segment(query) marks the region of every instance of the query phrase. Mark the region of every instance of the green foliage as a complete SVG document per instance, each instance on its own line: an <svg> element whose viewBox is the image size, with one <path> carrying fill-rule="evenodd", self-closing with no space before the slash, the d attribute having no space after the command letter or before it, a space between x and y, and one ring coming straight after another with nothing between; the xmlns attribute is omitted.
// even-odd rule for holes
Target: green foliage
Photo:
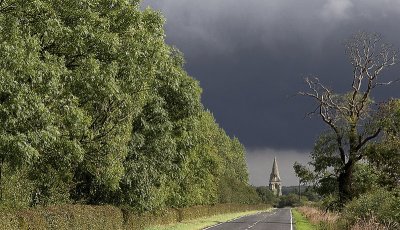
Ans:
<svg viewBox="0 0 400 230"><path fill-rule="evenodd" d="M399 205L400 201L399 196L382 188L378 188L362 195L358 198L348 203L343 211L343 217L351 224L355 223L357 220L362 219L367 220L374 216L381 223L395 222L400 223L400 209Z"/></svg>
<svg viewBox="0 0 400 230"><path fill-rule="evenodd" d="M301 196L304 196L308 200L314 202L315 202L319 201L321 197L320 196L316 191L314 187L306 187L304 191L301 192Z"/></svg>
<svg viewBox="0 0 400 230"><path fill-rule="evenodd" d="M332 133L324 133L318 138L311 154L312 160L309 164L313 167L313 171L304 166L297 163L294 164L294 168L297 175L302 183L311 183L318 194L324 197L328 197L330 196L337 197L339 192L338 187L338 178L342 168L341 163L340 156L338 152L334 137ZM358 162L353 164L352 177L352 195L356 197L376 187L380 180L380 174L378 169L369 163ZM334 202L328 205L329 207L333 206L337 206L337 199ZM368 147L368 151L372 151L372 147Z"/></svg>
<svg viewBox="0 0 400 230"><path fill-rule="evenodd" d="M393 99L381 105L379 112L377 115L377 119L383 129L383 134L381 140L371 144L367 150L367 157L374 169L379 179L378 183L383 186L393 189L399 186L398 182L400 181L400 167L398 167L400 160L400 99Z"/></svg>
<svg viewBox="0 0 400 230"><path fill-rule="evenodd" d="M338 193L338 183L337 179L339 172L341 168L341 162L339 154L337 150L337 144L335 138L331 132L327 132L320 135L317 139L312 152L311 153L311 162L308 164L313 167L310 169L305 166L295 162L293 167L297 176L302 184L311 184L314 188L317 193L322 196L337 195Z"/></svg>
<svg viewBox="0 0 400 230"><path fill-rule="evenodd" d="M33 183L28 178L28 170L26 169L14 170L7 165L3 165L3 172L0 191L1 191L0 210L8 210L17 209L29 206L31 203L31 195L33 191L34 187Z"/></svg>
<svg viewBox="0 0 400 230"><path fill-rule="evenodd" d="M353 185L354 192L353 190L355 197L356 197L367 192L372 190L378 187L379 179L380 181L379 173L372 167L368 164L364 163L359 163L355 165L354 180L354 187Z"/></svg>
<svg viewBox="0 0 400 230"><path fill-rule="evenodd" d="M26 209L8 212L0 212L0 229L18 230L33 229L100 229L116 229L120 230L124 229L123 221L123 214L121 210L115 207L109 206L98 206L76 205L64 205L62 206L54 206Z"/></svg>
<svg viewBox="0 0 400 230"><path fill-rule="evenodd" d="M295 172L297 177L299 178L299 183L301 184L305 184L312 183L315 178L314 174L308 169L304 166L300 164L296 161L293 166Z"/></svg>
<svg viewBox="0 0 400 230"><path fill-rule="evenodd" d="M299 196L298 194L290 193L291 194L280 196L279 198L278 207L293 207L300 206L307 202L309 200L304 196L302 196L299 201Z"/></svg>
<svg viewBox="0 0 400 230"><path fill-rule="evenodd" d="M183 68L184 60L180 52L164 43L164 18L152 9L140 10L138 1L115 0L74 0L70 1L52 0L22 1L0 1L0 144L0 204L8 208L11 201L17 206L57 204L75 202L86 204L114 204L131 207L140 212L152 211L170 207L184 207L222 202L259 203L255 190L248 185L248 175L245 159L245 150L238 139L229 137L216 123L212 115L203 108L200 98L201 90L199 83L188 75Z"/></svg>
<svg viewBox="0 0 400 230"><path fill-rule="evenodd" d="M279 200L277 196L268 188L270 187L265 186L261 186L255 188L258 195L263 203L268 204L272 206L277 205L277 204Z"/></svg>
<svg viewBox="0 0 400 230"><path fill-rule="evenodd" d="M234 178L222 176L219 185L219 203L230 203L253 204L257 204L261 203L261 199L254 188L246 184L244 184L240 181Z"/></svg>
<svg viewBox="0 0 400 230"><path fill-rule="evenodd" d="M335 134L332 132L325 132L320 135L317 139L314 145L313 151L311 153L311 157L312 161L310 163L315 169L315 173L322 174L327 173L327 169L331 168L335 171L332 173L337 174L341 167L341 161L337 143L336 144Z"/></svg>
<svg viewBox="0 0 400 230"><path fill-rule="evenodd" d="M327 211L340 211L342 208L342 206L339 200L339 198L337 194L330 194L325 196L319 201L318 205L319 207L319 208L324 210Z"/></svg>
<svg viewBox="0 0 400 230"><path fill-rule="evenodd" d="M143 111L133 123L133 127L132 138L129 145L128 155L124 163L126 172L121 184L121 190L123 194L123 202L144 211L159 207L165 203L166 195L164 191L168 185L168 176L172 171L172 162L175 155L176 145L172 136L173 123L168 120L168 115L163 107L164 102L160 100L149 101L144 107Z"/></svg>
<svg viewBox="0 0 400 230"><path fill-rule="evenodd" d="M0 229L14 230L37 229L91 229L98 230L102 229L106 230L111 229L119 230L128 229L144 229L151 225L155 225L175 223L208 216L213 216L219 214L234 213L258 210L266 210L270 207L262 205L220 204L212 206L201 206L177 209L168 209L157 212L149 212L140 214L130 211L107 205L103 206L75 205L66 205L30 208L14 211L7 210L5 211L0 210Z"/></svg>

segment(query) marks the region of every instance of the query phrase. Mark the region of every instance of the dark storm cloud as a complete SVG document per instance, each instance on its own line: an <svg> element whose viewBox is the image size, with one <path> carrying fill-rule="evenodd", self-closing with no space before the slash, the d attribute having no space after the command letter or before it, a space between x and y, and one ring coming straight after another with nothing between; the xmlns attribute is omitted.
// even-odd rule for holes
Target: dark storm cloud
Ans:
<svg viewBox="0 0 400 230"><path fill-rule="evenodd" d="M377 1L369 0L332 0L328 1L318 0L248 0L244 1L230 0L205 0L201 1L177 0L145 0L142 5L149 5L162 10L167 19L167 30L168 40L179 46L188 57L201 57L208 54L213 55L224 55L228 56L237 54L243 49L259 47L266 49L268 53L285 57L289 53L281 51L288 51L286 47L292 48L296 47L295 52L302 47L313 55L324 52L324 41L328 40L337 41L347 37L348 33L367 27L382 26L386 27L391 25L396 30L398 16L400 9L400 3L396 0Z"/></svg>
<svg viewBox="0 0 400 230"><path fill-rule="evenodd" d="M148 5L162 11L167 21L166 28L167 42L177 47L184 53L187 62L186 68L190 75L199 80L203 90L203 104L211 110L219 123L232 136L237 136L249 151L248 157L265 149L273 150L282 155L287 148L306 153L311 149L315 138L324 126L317 118L311 119L305 118L305 114L313 109L312 100L294 95L299 91L307 88L302 79L307 76L316 75L328 85L342 92L348 90L351 82L351 68L344 53L343 41L359 30L381 33L387 41L400 48L400 0L301 0L248 0L244 1L232 0L147 0L142 3L143 8ZM378 92L374 95L378 101L388 96L399 97L399 84ZM383 76L400 75L399 66Z"/></svg>

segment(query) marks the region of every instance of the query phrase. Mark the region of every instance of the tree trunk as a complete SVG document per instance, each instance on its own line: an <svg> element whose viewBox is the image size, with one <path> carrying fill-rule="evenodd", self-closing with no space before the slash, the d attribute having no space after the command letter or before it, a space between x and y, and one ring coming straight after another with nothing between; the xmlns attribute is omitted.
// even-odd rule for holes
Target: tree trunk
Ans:
<svg viewBox="0 0 400 230"><path fill-rule="evenodd" d="M353 170L354 166L354 162L350 159L345 165L342 172L340 173L338 178L339 190L339 196L340 202L343 206L347 201L349 201L353 198L352 183Z"/></svg>
<svg viewBox="0 0 400 230"><path fill-rule="evenodd" d="M349 152L349 160L345 164L342 170L339 175L338 179L339 189L339 200L341 205L343 205L348 201L349 201L353 198L352 183L352 176L355 162L354 160L354 156L357 151L356 149L357 143L357 136L358 136L357 132L356 125L358 118L354 116L353 121L354 122L350 125L349 140L350 149Z"/></svg>

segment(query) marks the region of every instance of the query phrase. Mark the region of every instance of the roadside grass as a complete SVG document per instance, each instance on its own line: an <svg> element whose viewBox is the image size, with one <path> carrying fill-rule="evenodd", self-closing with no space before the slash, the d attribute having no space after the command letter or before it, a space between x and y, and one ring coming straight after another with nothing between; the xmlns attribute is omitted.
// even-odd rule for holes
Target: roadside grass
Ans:
<svg viewBox="0 0 400 230"><path fill-rule="evenodd" d="M313 230L317 229L317 227L309 222L300 212L295 209L292 209L292 214L295 221L295 229L298 230Z"/></svg>
<svg viewBox="0 0 400 230"><path fill-rule="evenodd" d="M245 212L233 213L217 215L214 216L201 218L192 220L184 221L179 223L167 225L155 226L149 227L144 230L194 230L201 229L221 223L243 216L255 214L264 211L249 211ZM273 209L268 209L270 210L264 210L266 211L270 211Z"/></svg>

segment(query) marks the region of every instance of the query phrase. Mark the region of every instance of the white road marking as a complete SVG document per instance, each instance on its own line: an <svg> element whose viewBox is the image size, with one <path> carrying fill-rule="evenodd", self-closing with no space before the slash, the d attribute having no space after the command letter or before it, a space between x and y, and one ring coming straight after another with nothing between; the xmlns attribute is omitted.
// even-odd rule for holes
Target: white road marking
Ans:
<svg viewBox="0 0 400 230"><path fill-rule="evenodd" d="M256 212L258 213L246 215L235 218L225 222L219 223L205 228L202 230L206 230L220 225L226 223L239 219L246 216L252 215L256 215L262 212Z"/></svg>
<svg viewBox="0 0 400 230"><path fill-rule="evenodd" d="M259 213L251 214L247 215L238 217L230 220L226 222L219 223L205 228L202 230L205 230L210 229L223 224L228 223L235 220L239 219L246 216L257 215L263 212L257 212ZM277 214L277 212L269 212L264 215L264 220L269 216L271 216ZM245 230L249 230L255 226L260 222L263 220L260 220L247 227ZM293 230L292 223L292 213L290 208L290 214L291 230Z"/></svg>
<svg viewBox="0 0 400 230"><path fill-rule="evenodd" d="M245 229L247 230L252 228L260 222L261 221L258 221L256 222L252 225Z"/></svg>
<svg viewBox="0 0 400 230"><path fill-rule="evenodd" d="M252 228L257 225L257 224L263 220L264 220L269 216L271 216L277 213L276 212L272 213L262 216L265 218L256 222L252 225L245 229L246 230L248 230Z"/></svg>
<svg viewBox="0 0 400 230"><path fill-rule="evenodd" d="M292 209L290 209L290 230L293 230L293 226L292 217Z"/></svg>

